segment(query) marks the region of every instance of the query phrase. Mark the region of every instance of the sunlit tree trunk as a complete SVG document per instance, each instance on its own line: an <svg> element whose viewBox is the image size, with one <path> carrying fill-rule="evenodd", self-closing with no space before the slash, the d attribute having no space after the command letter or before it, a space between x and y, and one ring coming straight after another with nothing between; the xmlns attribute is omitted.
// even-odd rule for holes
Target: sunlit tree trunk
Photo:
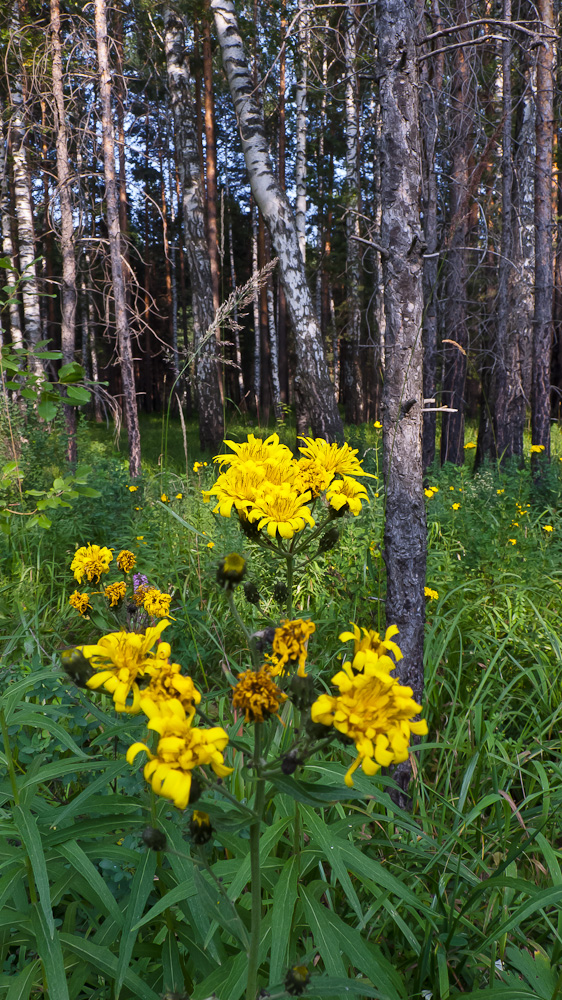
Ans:
<svg viewBox="0 0 562 1000"><path fill-rule="evenodd" d="M75 247L72 196L72 173L69 161L64 93L60 13L59 0L50 0L51 25L52 65L57 175L61 220L62 287L61 294L61 347L63 364L69 364L74 360L77 295ZM68 437L68 459L73 465L77 459L76 428L76 407L65 406L65 420Z"/></svg>
<svg viewBox="0 0 562 1000"><path fill-rule="evenodd" d="M2 238L2 254L15 268L15 256L12 238L12 227L11 222L12 208L10 198L10 192L8 168L8 148L3 129L2 105L0 103L0 207ZM8 290L9 302L8 313L10 321L10 339L14 347L23 347L23 338L18 301L16 291L16 276L13 270L6 269L1 272Z"/></svg>
<svg viewBox="0 0 562 1000"><path fill-rule="evenodd" d="M384 469L386 485L386 507L384 552L387 574L386 623L398 625L398 639L404 658L397 666L401 682L412 687L416 700L420 701L423 691L423 646L425 607L424 594L427 538L422 472L423 359L422 342L423 286L423 242L420 218L421 164L419 126L419 91L415 47L415 0L379 0L374 28L378 41L381 124L381 234L385 288L386 354L383 406ZM394 776L405 792L411 772L407 763L396 768Z"/></svg>
<svg viewBox="0 0 562 1000"><path fill-rule="evenodd" d="M125 285L121 252L121 237L115 167L115 149L111 102L111 77L108 52L107 23L105 0L95 0L95 25L98 61L99 87L101 110L102 136L108 236L110 251L117 341L120 358L121 377L129 447L129 470L132 478L141 474L141 448L130 332L126 302Z"/></svg>
<svg viewBox="0 0 562 1000"><path fill-rule="evenodd" d="M308 80L309 48L310 42L309 21L310 17L306 0L299 0L297 73L295 102L296 112L296 142L295 183L296 191L295 214L299 245L303 261L306 261L306 222L307 200L307 160L306 155L307 129Z"/></svg>
<svg viewBox="0 0 562 1000"><path fill-rule="evenodd" d="M209 252L205 228L204 193L202 188L195 111L191 92L189 66L186 53L184 28L181 17L168 5L164 8L165 42L168 82L175 124L176 139L180 153L178 163L182 192L183 220L192 296L192 304L195 338L200 444L203 449L217 451L225 434L216 351L216 340L213 334L209 337L208 332L214 320L213 290Z"/></svg>
<svg viewBox="0 0 562 1000"><path fill-rule="evenodd" d="M345 393L346 405L346 421L360 424L364 419L364 384L360 354L361 326L361 307L360 294L361 266L360 245L357 238L360 234L359 218L360 200L359 137L359 124L357 82L357 33L355 0L347 0L345 40L345 68L346 176L347 296L348 325L347 330L347 364Z"/></svg>
<svg viewBox="0 0 562 1000"><path fill-rule="evenodd" d="M539 0L537 8L543 34L537 53L536 122L535 199L535 297L532 372L531 419L532 445L543 446L544 452L533 456L535 469L545 460L550 458L550 357L552 337L553 305L553 211L552 180L554 124L554 84L555 56L553 35L554 27L553 0Z"/></svg>
<svg viewBox="0 0 562 1000"><path fill-rule="evenodd" d="M343 429L327 368L321 335L308 286L294 217L287 199L274 174L260 110L252 94L253 86L237 23L232 0L211 0L225 68L238 119L246 165L253 194L269 228L275 253L279 258L279 265L291 321L295 334L297 361L295 388L300 414L307 413L314 434L332 440L343 437Z"/></svg>

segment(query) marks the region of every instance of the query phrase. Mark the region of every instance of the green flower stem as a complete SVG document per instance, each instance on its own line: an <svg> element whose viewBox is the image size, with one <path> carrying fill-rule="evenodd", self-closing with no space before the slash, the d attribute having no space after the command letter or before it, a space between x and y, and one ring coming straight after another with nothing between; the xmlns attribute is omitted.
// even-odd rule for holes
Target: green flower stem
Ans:
<svg viewBox="0 0 562 1000"><path fill-rule="evenodd" d="M293 608L293 578L294 558L293 554L290 552L286 554L287 568L287 600L286 611L288 620L292 620Z"/></svg>
<svg viewBox="0 0 562 1000"><path fill-rule="evenodd" d="M294 555L300 554L303 550L309 546L312 541L322 533L329 523L330 523L334 520L333 514L329 514L325 520L315 528L311 534L306 536L303 542L295 547L293 554Z"/></svg>
<svg viewBox="0 0 562 1000"><path fill-rule="evenodd" d="M261 933L262 905L260 856L260 835L265 799L265 781L259 771L261 756L262 723L256 723L253 765L256 777L255 810L257 818L250 827L251 896L251 928L250 945L248 953L248 969L246 993L246 1000L256 1000L259 946Z"/></svg>
<svg viewBox="0 0 562 1000"><path fill-rule="evenodd" d="M227 590L226 593L228 603L232 614L243 633L246 639L251 656L254 668L258 671L260 666L259 657L255 641L248 630L235 605L233 593L231 590Z"/></svg>

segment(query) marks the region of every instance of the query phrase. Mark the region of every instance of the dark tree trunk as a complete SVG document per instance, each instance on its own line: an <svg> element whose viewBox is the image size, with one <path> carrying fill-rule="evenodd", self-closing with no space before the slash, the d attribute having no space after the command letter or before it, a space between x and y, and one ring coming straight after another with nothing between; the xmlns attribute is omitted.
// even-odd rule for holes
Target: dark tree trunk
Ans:
<svg viewBox="0 0 562 1000"><path fill-rule="evenodd" d="M553 35L554 23L553 0L539 0L537 8L542 28L549 32L549 37L544 33L537 54L535 189L535 296L531 410L532 444L543 447L544 451L533 456L536 470L545 459L550 460L550 357L552 337L553 305L553 257L552 238L554 226L552 185L554 121L554 78L555 60Z"/></svg>
<svg viewBox="0 0 562 1000"><path fill-rule="evenodd" d="M404 656L398 667L401 682L411 686L418 702L423 694L423 643L425 608L426 530L425 505L422 478L422 433L423 377L422 323L423 306L422 265L423 240L420 219L421 170L419 124L419 94L415 50L415 0L379 0L375 27L378 40L381 120L381 234L385 290L386 338L383 410L384 469L386 484L385 561L387 570L386 623L399 626L398 640ZM403 788L407 784L409 769L405 768Z"/></svg>

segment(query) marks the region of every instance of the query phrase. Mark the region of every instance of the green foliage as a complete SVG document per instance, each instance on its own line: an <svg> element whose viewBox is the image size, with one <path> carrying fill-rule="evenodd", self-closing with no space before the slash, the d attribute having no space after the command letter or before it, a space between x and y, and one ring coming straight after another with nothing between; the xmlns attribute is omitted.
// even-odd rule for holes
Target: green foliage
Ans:
<svg viewBox="0 0 562 1000"><path fill-rule="evenodd" d="M506 1000L554 1000L562 995L562 880L560 832L562 809L560 587L560 471L556 466L538 498L528 472L446 468L427 477L440 490L427 500L429 546L428 585L440 595L427 601L425 714L431 732L416 749L412 813L401 812L391 800L392 780L356 774L353 790L342 783L351 755L339 744L292 775L270 773L259 845L265 909L259 946L259 984L273 997L284 997L287 968L304 963L312 974L303 996L435 1000L464 996ZM84 427L80 428L81 454L95 469L99 498L76 496L70 510L53 510L51 532L31 535L13 525L0 540L0 619L3 637L2 705L5 738L0 749L0 998L154 999L166 993L234 1000L245 994L251 895L248 803L252 802L252 777L241 768L203 797L215 831L208 845L197 847L186 832L190 817L147 791L141 775L124 761L126 747L143 736L140 718L113 714L106 697L76 689L57 671L57 651L121 626L118 614L83 620L67 603L74 585L68 568L76 546L88 542L134 550L138 570L163 589L173 588L172 623L166 633L176 658L204 693L207 714L250 754L250 734L231 718L229 676L248 665L244 635L215 579L217 562L242 543L235 521L215 517L199 493L215 479L211 462L194 472L196 428L188 426L189 467L186 475L182 432L170 422L167 454L177 456L167 467L156 466L165 436L153 423L152 471L132 485L123 461ZM368 512L344 522L336 547L300 564L294 603L317 623L309 648L310 669L326 687L339 662L338 633L352 621L378 628L384 620L382 546L384 490L373 480ZM279 622L284 610L275 597L276 575L267 554L244 542L248 573L261 595L257 606L236 589L234 606L252 633ZM360 428L349 442L367 453L365 468L378 475L377 432ZM278 761L294 747L291 725L275 728L268 754ZM140 837L147 824L165 832L169 850L149 851ZM294 447L291 427L282 432Z"/></svg>

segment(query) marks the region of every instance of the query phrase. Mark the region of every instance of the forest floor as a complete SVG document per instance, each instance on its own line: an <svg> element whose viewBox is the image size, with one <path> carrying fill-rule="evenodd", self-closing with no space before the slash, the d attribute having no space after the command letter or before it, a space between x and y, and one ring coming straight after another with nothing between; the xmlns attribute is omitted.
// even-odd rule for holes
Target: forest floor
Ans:
<svg viewBox="0 0 562 1000"><path fill-rule="evenodd" d="M532 483L527 440L525 469L487 467L473 475L475 429L467 428L465 466L430 471L426 483L428 538L425 717L430 731L415 751L412 819L396 817L386 797L384 819L356 829L391 871L415 892L433 914L431 928L405 897L398 914L387 898L378 906L377 942L401 978L395 996L443 998L483 987L506 989L552 1000L560 990L559 965L562 955L562 758L560 742L562 707L562 433L553 427L553 463L539 485ZM251 632L278 622L282 614L274 598L276 578L267 555L241 536L235 520L216 516L200 494L215 481L213 458L198 451L196 422L188 422L185 437L179 420L142 419L143 476L133 483L128 476L125 442L117 450L109 427L81 422L79 434L80 460L93 468L88 484L100 491L98 498L80 498L69 509L55 511L49 531L16 526L0 538L0 618L3 689L24 671L33 674L59 661L60 650L96 639L109 620L96 610L84 619L68 602L76 586L69 568L75 549L88 543L133 551L137 570L165 592L173 593L169 634L176 658L206 692L224 687L224 658L232 669L246 669L243 638L216 584L217 561L228 552L242 550L261 602L251 605L238 590L237 604ZM295 585L295 612L317 623L309 651L320 650L327 677L339 664L338 634L352 622L384 632L383 492L380 433L372 426L349 429L348 440L373 476L368 487L370 501L357 518L345 517L338 546L303 563ZM55 428L49 435L39 427L29 437L22 457L28 489L49 481L64 467L64 435ZM54 762L69 753L67 745L51 751L47 729L12 727L20 769L30 767L37 753ZM92 725L75 705L56 720L82 746ZM350 925L358 920L351 884L327 899ZM363 928L369 921L369 882L359 877ZM126 865L114 861L116 899L125 892ZM76 774L55 791L62 801L77 793ZM368 978L367 959L349 947L348 960ZM260 429L238 423L226 435L238 440ZM330 934L320 949L321 967L330 972ZM123 779L119 791L139 795L137 777ZM295 428L280 427L280 439L295 448ZM194 996L208 996L215 981L210 972ZM104 751L112 757L121 749L116 731ZM225 708L220 698L214 716L222 724ZM105 986L89 996L109 997ZM152 977L155 990L167 985ZM341 806L332 821L342 823Z"/></svg>

